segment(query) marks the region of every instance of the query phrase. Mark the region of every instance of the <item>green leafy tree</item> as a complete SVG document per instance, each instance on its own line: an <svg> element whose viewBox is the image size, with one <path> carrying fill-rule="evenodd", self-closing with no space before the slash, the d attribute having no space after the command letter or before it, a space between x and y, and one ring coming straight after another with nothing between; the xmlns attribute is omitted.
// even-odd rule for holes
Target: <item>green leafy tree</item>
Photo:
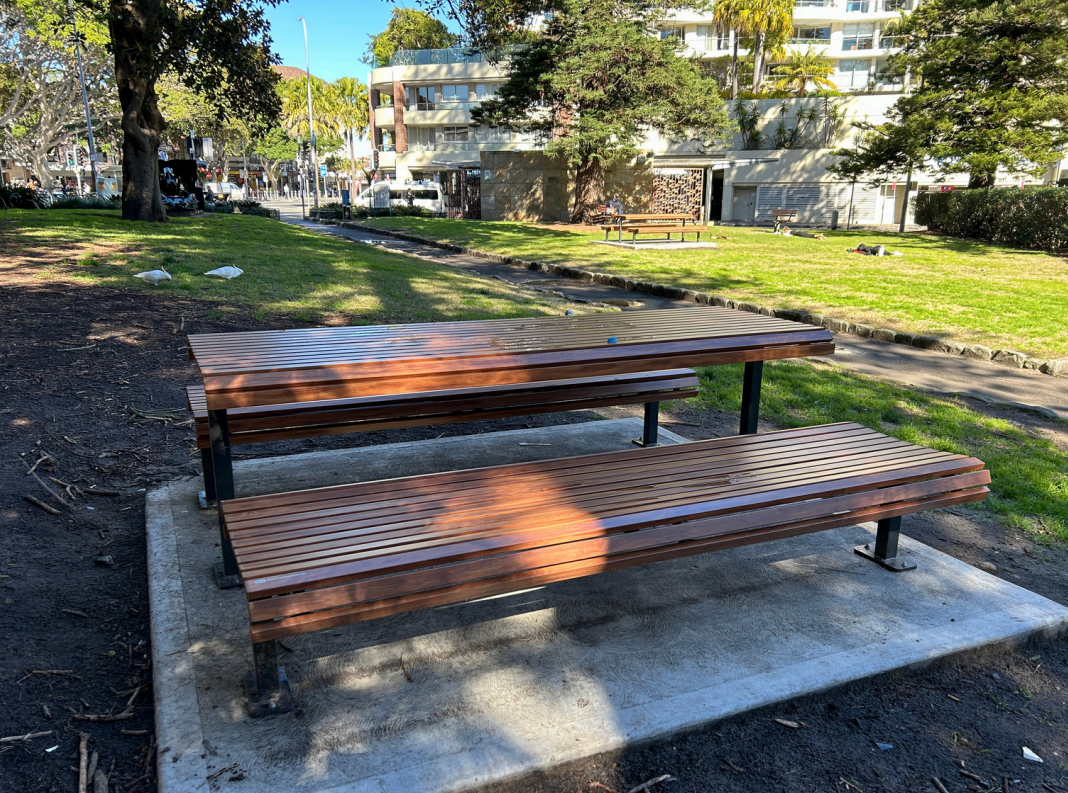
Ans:
<svg viewBox="0 0 1068 793"><path fill-rule="evenodd" d="M421 10L401 6L392 9L390 20L385 30L375 35L370 36L367 50L363 62L381 65L388 65L395 51L407 49L431 49L452 47L459 42L459 37L449 31L445 24L431 14Z"/></svg>
<svg viewBox="0 0 1068 793"><path fill-rule="evenodd" d="M122 213L125 219L158 222L167 221L158 186L158 151L167 123L159 107L157 85L162 75L173 74L180 83L207 98L216 112L222 117L247 121L253 131L268 128L278 114L279 102L275 87L278 77L271 67L276 60L270 48L269 24L263 14L263 4L274 5L279 0L199 0L193 3L182 0L77 0L80 6L92 12L107 26L121 113L123 140L123 180Z"/></svg>
<svg viewBox="0 0 1068 793"><path fill-rule="evenodd" d="M282 128L276 126L252 143L252 151L260 157L271 186L277 189L281 165L286 162L296 159L298 150L298 142Z"/></svg>
<svg viewBox="0 0 1068 793"><path fill-rule="evenodd" d="M829 78L835 71L834 63L820 51L815 51L811 44L804 54L792 54L786 62L773 68L772 72L779 78L774 87L779 90L793 91L797 97L804 98L809 86L813 86L818 90L833 90L837 87Z"/></svg>
<svg viewBox="0 0 1068 793"><path fill-rule="evenodd" d="M564 157L576 170L576 192L572 222L588 221L603 196L604 168L612 162L633 155L650 128L665 135L708 143L722 140L731 125L714 81L704 76L692 62L678 55L679 42L673 37L662 40L648 34L671 5L644 0L561 0L561 8L547 22L536 39L513 56L508 80L502 85L496 98L471 111L475 124L528 129L546 143L545 150L550 157Z"/></svg>
<svg viewBox="0 0 1068 793"><path fill-rule="evenodd" d="M885 181L918 164L941 175L969 173L969 187L991 187L1000 168L1012 174L1041 174L1049 163L1062 158L1068 142L1068 0L1019 0L1000 2L973 0L929 0L901 22L893 32L903 51L892 59L889 74L918 82L917 89L895 102L884 124L859 123L861 146L838 152L844 159L834 167L863 175L871 181Z"/></svg>

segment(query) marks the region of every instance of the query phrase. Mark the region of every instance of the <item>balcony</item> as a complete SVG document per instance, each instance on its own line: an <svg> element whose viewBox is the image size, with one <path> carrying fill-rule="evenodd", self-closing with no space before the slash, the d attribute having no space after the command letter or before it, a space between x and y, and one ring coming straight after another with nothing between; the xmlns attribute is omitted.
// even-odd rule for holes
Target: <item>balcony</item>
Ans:
<svg viewBox="0 0 1068 793"><path fill-rule="evenodd" d="M394 109L392 106L380 106L375 109L374 122L375 126L380 128L385 127L393 127L395 122Z"/></svg>
<svg viewBox="0 0 1068 793"><path fill-rule="evenodd" d="M490 61L480 52L473 52L461 47L452 48L416 50L397 50L390 59L389 64L381 64L375 63L374 67L385 66L424 65L437 65L481 63ZM513 54L518 51L521 45L508 45L500 49L496 54L496 60L506 60Z"/></svg>
<svg viewBox="0 0 1068 793"><path fill-rule="evenodd" d="M687 38L684 43L688 53L692 56L699 57L706 54L715 53L724 54L730 52L730 47L729 38L725 36L723 37Z"/></svg>

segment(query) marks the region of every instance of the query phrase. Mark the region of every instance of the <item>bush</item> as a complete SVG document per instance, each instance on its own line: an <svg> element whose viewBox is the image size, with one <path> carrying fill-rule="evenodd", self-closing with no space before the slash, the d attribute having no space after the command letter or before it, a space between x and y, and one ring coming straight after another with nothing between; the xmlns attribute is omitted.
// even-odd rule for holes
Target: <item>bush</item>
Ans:
<svg viewBox="0 0 1068 793"><path fill-rule="evenodd" d="M258 206L248 207L237 204L241 215L251 215L271 218L276 220L280 220L280 215L279 210Z"/></svg>
<svg viewBox="0 0 1068 793"><path fill-rule="evenodd" d="M259 201L251 200L241 200L229 202L234 206L243 211L246 209L251 209L260 208L262 205Z"/></svg>
<svg viewBox="0 0 1068 793"><path fill-rule="evenodd" d="M28 187L4 185L0 184L0 209L32 209L45 207L50 203L45 195L39 194L32 188Z"/></svg>
<svg viewBox="0 0 1068 793"><path fill-rule="evenodd" d="M108 198L92 194L84 197L72 196L55 196L48 206L53 209L118 209L121 204L121 198L117 196Z"/></svg>
<svg viewBox="0 0 1068 793"><path fill-rule="evenodd" d="M1068 251L1068 187L977 189L944 193L924 193L916 198L916 222L938 232L965 238L982 240L1021 248L1060 252Z"/></svg>
<svg viewBox="0 0 1068 793"><path fill-rule="evenodd" d="M204 211L206 212L222 214L233 214L235 210L233 206L225 202L214 203L205 201Z"/></svg>

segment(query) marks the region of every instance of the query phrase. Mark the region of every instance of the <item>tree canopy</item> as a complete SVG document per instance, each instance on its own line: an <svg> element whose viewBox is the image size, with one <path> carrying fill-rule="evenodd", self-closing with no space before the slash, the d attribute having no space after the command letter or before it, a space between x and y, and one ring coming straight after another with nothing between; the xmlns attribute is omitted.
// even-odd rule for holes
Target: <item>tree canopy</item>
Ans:
<svg viewBox="0 0 1068 793"><path fill-rule="evenodd" d="M458 43L459 37L449 31L445 24L428 12L403 6L392 8L390 19L385 30L375 35L370 36L364 62L387 66L396 50L411 49L430 49L451 47Z"/></svg>
<svg viewBox="0 0 1068 793"><path fill-rule="evenodd" d="M563 157L577 168L576 199L572 220L586 220L602 197L604 166L633 154L650 129L671 137L711 144L723 138L731 126L715 82L702 74L695 64L678 53L679 43L674 37L660 39L650 33L670 5L638 0L559 0L559 7L534 40L514 54L509 73L496 98L471 111L475 124L527 129L545 142L545 153L552 157Z"/></svg>
<svg viewBox="0 0 1068 793"><path fill-rule="evenodd" d="M859 123L860 145L837 153L845 159L831 169L836 173L861 174L873 182L889 180L912 164L941 174L968 173L971 187L991 187L1000 168L1011 174L1041 174L1048 164L1063 157L1068 140L1068 0L928 0L892 31L903 51L892 59L890 73L917 84L916 90L898 99L884 124Z"/></svg>

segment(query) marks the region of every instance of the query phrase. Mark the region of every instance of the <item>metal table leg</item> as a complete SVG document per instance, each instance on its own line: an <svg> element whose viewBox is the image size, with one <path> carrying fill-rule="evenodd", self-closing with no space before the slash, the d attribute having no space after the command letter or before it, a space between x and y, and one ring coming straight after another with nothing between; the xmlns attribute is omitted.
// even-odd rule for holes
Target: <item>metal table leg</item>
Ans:
<svg viewBox="0 0 1068 793"><path fill-rule="evenodd" d="M209 448L200 450L201 455L203 475L205 489L198 496L199 504L202 509L207 509L216 504L217 500L212 452Z"/></svg>
<svg viewBox="0 0 1068 793"><path fill-rule="evenodd" d="M225 410L209 410L208 414L212 459L212 466L215 483L215 492L218 503L235 497L229 437L227 414ZM219 520L221 560L214 564L216 582L220 589L236 588L242 585L231 543L226 533L222 513L220 508Z"/></svg>
<svg viewBox="0 0 1068 793"><path fill-rule="evenodd" d="M275 639L253 644L253 671L246 674L243 681L251 717L258 717L289 712L293 706L293 699L289 683L284 668L278 665L277 656L277 645Z"/></svg>
<svg viewBox="0 0 1068 793"><path fill-rule="evenodd" d="M741 418L739 434L756 434L758 429L759 405L763 365L763 361L745 362L744 367Z"/></svg>
<svg viewBox="0 0 1068 793"><path fill-rule="evenodd" d="M639 439L633 439L632 442L637 445L648 448L658 446L658 426L659 402L645 402L644 409L643 438Z"/></svg>

